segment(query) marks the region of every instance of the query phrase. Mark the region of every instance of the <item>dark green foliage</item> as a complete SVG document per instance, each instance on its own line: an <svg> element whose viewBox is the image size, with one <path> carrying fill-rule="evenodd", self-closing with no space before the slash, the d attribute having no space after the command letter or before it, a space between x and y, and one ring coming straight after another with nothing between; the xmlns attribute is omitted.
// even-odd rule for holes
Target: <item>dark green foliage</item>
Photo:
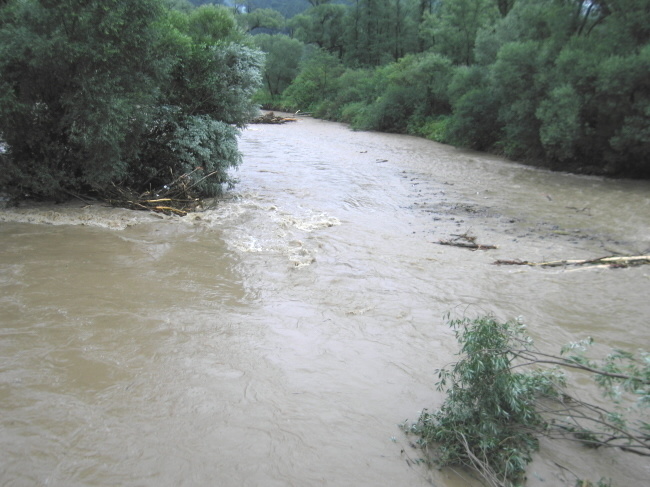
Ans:
<svg viewBox="0 0 650 487"><path fill-rule="evenodd" d="M128 181L133 188L144 183L154 187L163 185L185 173L192 173L188 176L193 182L193 188L199 195L212 196L219 194L224 183L228 183L227 170L241 161L237 148L237 127L243 127L257 112L257 107L250 102L261 81L260 72L263 60L260 53L238 42L240 36L231 12L221 7L203 6L186 16L175 14L171 17L166 31L169 51L175 61L166 84L162 88L160 103L152 112L147 132L141 140L142 148L138 159L133 161L134 175Z"/></svg>
<svg viewBox="0 0 650 487"><path fill-rule="evenodd" d="M412 110L410 118L422 120L434 115L449 114L451 108L448 93L448 86L453 73L453 67L449 58L435 53L424 53L417 55L408 55L395 64L394 68L389 80L392 85L406 88L414 93L417 98Z"/></svg>
<svg viewBox="0 0 650 487"><path fill-rule="evenodd" d="M467 147L478 150L488 150L494 146L501 136L500 130L502 126L496 116L498 105L495 98L487 88L477 88L464 93L454 104L454 114L449 124L448 131L448 141L456 145Z"/></svg>
<svg viewBox="0 0 650 487"><path fill-rule="evenodd" d="M407 131L412 134L424 137L430 140L442 143L446 143L449 142L449 132L451 117L449 116L439 116L437 117L431 118L423 122L417 122L408 127Z"/></svg>
<svg viewBox="0 0 650 487"><path fill-rule="evenodd" d="M405 86L397 86L395 85L388 89L367 109L364 122L359 128L376 130L388 132L405 133L407 126L409 117L415 109L420 97L418 93L414 92Z"/></svg>
<svg viewBox="0 0 650 487"><path fill-rule="evenodd" d="M541 142L548 156L559 161L565 161L574 159L576 155L576 141L583 135L580 120L581 99L571 85L567 84L554 88L545 99L540 103L536 113L537 118L542 122L539 130Z"/></svg>
<svg viewBox="0 0 650 487"><path fill-rule="evenodd" d="M474 59L474 47L478 31L482 28L493 24L497 17L496 6L492 0L448 0L441 2L440 7L430 13L425 13L420 29L421 35L430 49L447 57L457 64L470 65Z"/></svg>
<svg viewBox="0 0 650 487"><path fill-rule="evenodd" d="M355 128L402 133L417 133L418 127L441 115L449 115L451 108L447 92L447 86L453 72L453 68L448 58L432 53L425 53L418 55L409 55L397 62L375 70L372 92L365 96L358 96L355 101L363 101L368 105L360 115L355 118ZM347 91L351 93L352 89L348 84Z"/></svg>
<svg viewBox="0 0 650 487"><path fill-rule="evenodd" d="M308 10L304 13L296 16L288 23L295 37L303 42L313 44L319 47L342 58L344 54L345 19L347 8L342 5L323 4L312 8Z"/></svg>
<svg viewBox="0 0 650 487"><path fill-rule="evenodd" d="M254 37L255 44L261 50L266 53L266 62L263 76L264 80L264 91L272 104L278 98L291 83L299 73L299 67L302 60L305 45L297 40L284 35L277 35L259 34Z"/></svg>
<svg viewBox="0 0 650 487"><path fill-rule="evenodd" d="M212 5L204 5L197 8L189 13L187 26L189 34L196 43L200 45L212 45L232 35L235 29L236 22L234 17L230 10Z"/></svg>
<svg viewBox="0 0 650 487"><path fill-rule="evenodd" d="M324 107L325 114L326 118L352 123L355 128L359 128L361 121L363 112L376 96L379 91L377 88L379 81L379 74L370 69L361 69L347 69L337 80L337 84L334 95Z"/></svg>
<svg viewBox="0 0 650 487"><path fill-rule="evenodd" d="M348 62L353 65L364 66L378 66L397 59L392 44L394 20L394 13L389 0L358 0L351 8L347 44L346 57Z"/></svg>
<svg viewBox="0 0 650 487"><path fill-rule="evenodd" d="M192 181L192 189L198 194L206 196L214 196L219 194L223 184L229 182L227 169L240 162L240 155L237 149L236 139L237 131L233 126L204 115L196 115L184 117L177 111L163 107L142 148L142 153L127 185L138 191L144 191L151 187L160 189L177 178L187 174Z"/></svg>
<svg viewBox="0 0 650 487"><path fill-rule="evenodd" d="M259 85L259 71L262 61L258 53L238 42L241 38L231 12L210 5L185 13L180 10L168 10L162 0L66 0L60 1L12 0L0 7L0 137L8 146L1 159L0 186L11 193L63 198L69 193L102 192L116 183L138 188L148 184L163 184L189 168L204 167L205 173L193 171L196 182L210 172L209 177L195 185L203 194L215 194L224 180L227 167L238 163L235 131L230 125L241 127L256 110L249 100Z"/></svg>
<svg viewBox="0 0 650 487"><path fill-rule="evenodd" d="M239 14L237 18L238 23L247 33L258 30L275 32L280 31L284 28L286 22L283 16L278 11L271 9L266 8L262 9L256 9L251 12L243 14Z"/></svg>
<svg viewBox="0 0 650 487"><path fill-rule="evenodd" d="M260 70L262 63L262 58L258 52L236 43L228 43L219 45L193 46L190 54L174 68L172 82L172 87L168 95L168 104L181 107L189 115L208 115L215 119L241 127L257 112L256 107L250 103L250 98L260 86Z"/></svg>
<svg viewBox="0 0 650 487"><path fill-rule="evenodd" d="M127 174L126 160L138 153L138 137L145 129L146 117L142 108L154 102L166 63L154 54L158 36L153 25L161 10L156 0L145 0L126 2L117 0L97 1L66 0L61 2L12 1L0 10L0 76L3 84L3 95L0 101L0 133L9 146L9 152L0 182L18 191L54 195L81 187L100 187Z"/></svg>
<svg viewBox="0 0 650 487"><path fill-rule="evenodd" d="M650 45L646 45L640 52L625 56L612 56L602 63L596 85L596 95L599 101L602 128L608 144L604 157L612 172L637 173L650 176L650 163L647 158L650 153L650 75Z"/></svg>
<svg viewBox="0 0 650 487"><path fill-rule="evenodd" d="M191 11L195 6L190 0L163 0L164 3L168 8L185 12Z"/></svg>
<svg viewBox="0 0 650 487"><path fill-rule="evenodd" d="M293 83L284 93L285 104L295 110L301 110L307 112L317 110L324 100L328 100L335 92L337 79L344 72L338 57L321 50L316 50L304 64L300 73Z"/></svg>
<svg viewBox="0 0 650 487"><path fill-rule="evenodd" d="M462 67L457 67L449 84L448 91L450 101L452 105L453 115L450 119L447 134L449 143L478 150L488 150L500 139L502 126L497 119L497 114L499 106L496 95L491 89L488 70L480 66Z"/></svg>
<svg viewBox="0 0 650 487"><path fill-rule="evenodd" d="M539 121L535 114L545 88L541 79L544 65L540 51L541 45L533 40L525 42L513 42L505 44L499 51L496 62L491 66L492 88L498 104L497 119L503 127L502 136L498 143L508 157L523 159L536 158L543 156L539 137Z"/></svg>
<svg viewBox="0 0 650 487"><path fill-rule="evenodd" d="M312 75L298 76L279 105L314 110L318 116L351 122L354 127L418 134L472 148L500 153L557 169L614 175L650 177L650 111L649 104L650 0L569 1L549 0L441 0L361 0L340 5L321 5L296 18L292 24L296 37L336 55L344 65L325 73L327 88ZM357 68L366 67L365 77L349 74L362 72Z"/></svg>

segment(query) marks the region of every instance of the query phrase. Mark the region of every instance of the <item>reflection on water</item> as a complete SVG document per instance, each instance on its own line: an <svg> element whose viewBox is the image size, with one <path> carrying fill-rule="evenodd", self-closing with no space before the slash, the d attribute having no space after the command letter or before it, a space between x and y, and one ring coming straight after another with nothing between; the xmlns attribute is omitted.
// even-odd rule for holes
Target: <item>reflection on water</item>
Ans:
<svg viewBox="0 0 650 487"><path fill-rule="evenodd" d="M410 137L350 131L342 125L306 119L291 125L251 127L242 134L241 145L245 155L236 190L215 206L181 219L75 204L6 210L0 214L0 429L0 476L3 485L218 485L222 486L401 485L472 486L466 473L428 471L411 463L418 455L396 425L440 404L433 370L453 361L457 346L442 317L446 312L475 314L489 311L504 319L523 316L539 347L556 352L563 343L590 335L605 345L634 347L648 343L648 268L579 270L500 267L491 264L498 259L538 260L598 257L612 253L635 254L650 252L650 184L544 172ZM649 473L644 463L612 452L587 452L561 445L543 449L530 470L529 485L572 485L575 479L555 462L587 478L612 477L617 485L641 485ZM437 245L436 241L468 232L497 250L477 252Z"/></svg>

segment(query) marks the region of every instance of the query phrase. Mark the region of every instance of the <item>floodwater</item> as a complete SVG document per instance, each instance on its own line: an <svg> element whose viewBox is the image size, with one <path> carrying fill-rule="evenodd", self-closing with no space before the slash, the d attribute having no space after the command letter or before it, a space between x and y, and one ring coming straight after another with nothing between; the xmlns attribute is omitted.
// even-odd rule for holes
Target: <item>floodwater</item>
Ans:
<svg viewBox="0 0 650 487"><path fill-rule="evenodd" d="M0 212L0 486L428 486L453 487L479 484L466 472L430 470L413 462L420 457L397 425L441 404L444 396L435 390L436 370L454 361L458 347L444 317L492 313L500 319L522 318L538 347L556 354L562 345L591 335L601 347L649 348L650 268L542 268L492 265L496 259L539 261L650 254L650 183L552 173L406 136L351 131L344 125L304 118L289 125L251 125L240 137L245 160L236 174L240 181L221 202L182 219L73 202L66 205L34 205ZM577 478L610 477L618 486L642 486L650 475L650 466L642 457L546 441L529 469L529 486L573 486ZM464 234L498 249L474 251L437 243ZM598 397L587 383L582 396Z"/></svg>

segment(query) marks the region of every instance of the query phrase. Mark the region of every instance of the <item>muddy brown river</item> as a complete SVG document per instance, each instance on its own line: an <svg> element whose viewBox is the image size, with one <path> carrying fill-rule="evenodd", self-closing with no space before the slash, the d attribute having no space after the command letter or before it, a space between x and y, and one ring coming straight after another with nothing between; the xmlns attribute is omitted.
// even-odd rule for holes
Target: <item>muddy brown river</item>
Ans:
<svg viewBox="0 0 650 487"><path fill-rule="evenodd" d="M435 370L454 361L458 347L444 317L492 313L500 319L522 318L539 348L556 353L564 343L592 336L601 347L649 348L650 265L626 269L496 266L495 259L541 261L650 253L650 183L552 173L406 136L351 131L344 125L304 118L290 125L252 125L240 136L244 162L235 175L241 180L225 199L183 219L73 202L65 205L33 205L0 212L0 486L427 486L452 487L478 485L467 471L431 470L412 462L419 457L397 425L441 404L443 397L435 388ZM647 459L614 451L592 451L570 444L545 442L528 470L528 486L573 486L577 478L611 478L616 486L644 486L650 475ZM437 243L463 234L475 236L478 243L499 248L476 252ZM587 382L577 395L599 397Z"/></svg>

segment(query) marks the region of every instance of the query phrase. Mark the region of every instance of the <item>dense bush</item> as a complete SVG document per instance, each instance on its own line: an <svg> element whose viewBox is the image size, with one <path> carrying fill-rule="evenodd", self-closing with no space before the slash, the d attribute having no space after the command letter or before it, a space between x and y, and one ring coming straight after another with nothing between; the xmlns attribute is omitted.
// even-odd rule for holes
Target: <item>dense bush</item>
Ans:
<svg viewBox="0 0 650 487"><path fill-rule="evenodd" d="M356 69L348 68L343 73L338 79L335 93L325 107L326 112L325 116L330 119L337 120L341 120L352 123L357 126L356 121L361 112L357 112L357 108L364 109L372 100L378 91L376 86L378 76L374 75L372 70L360 68Z"/></svg>
<svg viewBox="0 0 650 487"><path fill-rule="evenodd" d="M0 186L10 193L62 198L71 193L95 191L101 193L115 183L137 188L150 184L164 184L190 168L204 167L192 175L201 193L215 194L226 177L227 167L238 163L235 126L242 126L256 109L249 101L259 85L260 54L244 45L231 12L223 8L207 6L185 12L178 10L170 11L162 0L8 0L0 5L0 136L7 144L1 161Z"/></svg>
<svg viewBox="0 0 650 487"><path fill-rule="evenodd" d="M8 145L8 152L0 178L3 186L46 195L56 194L83 186L103 186L126 175L128 171L126 160L138 153L138 136L146 131L146 108L154 103L157 90L167 67L154 52L158 37L153 24L161 14L160 4L154 0L144 0L128 4L117 0L89 2L65 0L60 2L9 1L0 9L0 76L3 86L0 102L0 133Z"/></svg>
<svg viewBox="0 0 650 487"><path fill-rule="evenodd" d="M143 138L141 153L124 183L128 187L139 192L151 187L160 188L185 175L193 181L188 185L198 194L205 196L214 196L220 193L224 183L229 183L228 169L240 161L236 140L237 130L234 126L214 119L207 115L196 115L184 116L176 109L162 107L147 137Z"/></svg>

